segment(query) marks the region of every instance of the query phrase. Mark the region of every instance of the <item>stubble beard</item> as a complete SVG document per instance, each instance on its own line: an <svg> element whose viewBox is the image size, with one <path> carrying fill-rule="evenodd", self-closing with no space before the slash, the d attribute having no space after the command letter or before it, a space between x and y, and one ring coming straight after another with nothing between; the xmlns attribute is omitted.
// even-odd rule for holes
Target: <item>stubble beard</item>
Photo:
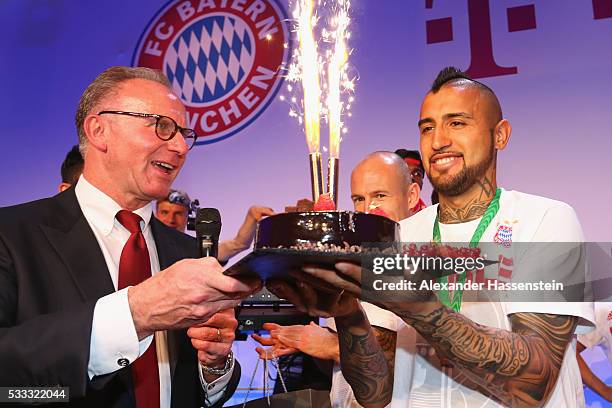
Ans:
<svg viewBox="0 0 612 408"><path fill-rule="evenodd" d="M441 176L436 181L427 173L427 177L434 188L439 194L451 197L461 195L479 181L485 174L490 165L494 162L495 156L494 149L492 148L488 156L479 163L471 166L466 166L465 161L463 161L463 167L459 173L450 177L446 177L443 181Z"/></svg>

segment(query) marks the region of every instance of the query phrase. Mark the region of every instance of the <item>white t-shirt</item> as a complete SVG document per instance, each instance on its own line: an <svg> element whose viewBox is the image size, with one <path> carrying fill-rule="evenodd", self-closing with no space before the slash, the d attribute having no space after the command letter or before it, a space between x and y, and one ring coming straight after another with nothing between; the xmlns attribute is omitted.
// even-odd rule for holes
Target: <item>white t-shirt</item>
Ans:
<svg viewBox="0 0 612 408"><path fill-rule="evenodd" d="M584 346L588 348L596 346L600 347L612 364L612 302L594 302L595 316L596 329L589 333L580 335L579 334L578 339Z"/></svg>
<svg viewBox="0 0 612 408"><path fill-rule="evenodd" d="M330 399L332 407L343 408L359 408L362 406L356 401L352 389L342 374L339 363L335 363L333 368L332 379L332 385L330 393ZM394 331L398 331L398 325L403 322L395 315L391 312L369 303L361 301L361 305L370 323L370 325ZM335 322L333 318L325 319L325 325L336 332Z"/></svg>
<svg viewBox="0 0 612 408"><path fill-rule="evenodd" d="M503 191L500 200L500 208L481 238L480 243L496 243L487 245L488 259L499 259L499 263L487 266L481 279L529 281L528 277L521 276L521 271L532 271L534 267L548 268L552 267L556 274L569 274L572 269L568 259L555 257L539 264L535 262L530 247L543 249L539 246L512 245L512 242L583 242L583 234L575 213L571 207L561 202L513 191ZM433 350L412 327L404 324L398 330L392 407L476 407L480 408L499 407L497 403L476 391L461 385L429 363L424 356L435 354ZM519 312L549 313L580 316L579 329L587 331L592 328L593 316L592 303L509 302L491 301L470 302L465 296L459 312L477 323L506 330L511 330L508 315ZM575 349L573 344L567 350L556 387L545 407L585 407L580 374L575 357ZM400 223L402 242L431 242L434 222L438 205L427 208ZM480 220L459 224L440 224L442 242L469 242ZM499 254L490 253L497 250Z"/></svg>

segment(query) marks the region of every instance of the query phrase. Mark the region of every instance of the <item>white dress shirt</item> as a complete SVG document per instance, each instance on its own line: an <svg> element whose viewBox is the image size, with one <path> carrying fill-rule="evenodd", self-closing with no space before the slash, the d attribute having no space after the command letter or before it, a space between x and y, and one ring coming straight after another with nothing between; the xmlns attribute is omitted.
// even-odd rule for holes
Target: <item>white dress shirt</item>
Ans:
<svg viewBox="0 0 612 408"><path fill-rule="evenodd" d="M171 377L166 335L166 331L159 331L139 342L128 302L128 287L98 299L95 306L90 344L90 356L88 366L89 378L114 372L133 362L144 353L155 337L160 381L160 407L169 408L171 404ZM122 208L111 198L88 182L82 175L75 188L77 200L85 217L93 231L104 256L115 290L117 289L120 257L124 246L130 236L130 232L117 221L115 216ZM149 253L152 275L160 271L160 267L156 247L150 225L153 205L149 203L143 207L134 211L142 218L141 227ZM205 382L200 371L200 379L208 400L212 405L220 399L233 371L233 367L228 373L209 384Z"/></svg>

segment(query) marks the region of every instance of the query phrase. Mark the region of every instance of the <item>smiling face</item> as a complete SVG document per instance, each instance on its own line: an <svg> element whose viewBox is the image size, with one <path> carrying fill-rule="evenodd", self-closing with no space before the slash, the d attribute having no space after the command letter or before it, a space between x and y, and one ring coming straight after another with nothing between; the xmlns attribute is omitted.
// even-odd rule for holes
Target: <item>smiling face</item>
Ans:
<svg viewBox="0 0 612 408"><path fill-rule="evenodd" d="M159 83L144 79L130 79L119 84L115 91L101 102L86 121L89 143L95 147L91 158L87 156L85 177L89 180L96 179L95 185L114 199L125 208L138 208L153 200L167 196L173 182L184 163L189 148L179 132L170 141L164 141L158 138L155 131L156 119L112 114L96 115L98 111L109 110L156 114L167 116L173 119L181 126L185 126L185 107L170 89Z"/></svg>
<svg viewBox="0 0 612 408"><path fill-rule="evenodd" d="M465 192L489 171L494 170L495 164L495 152L494 137L496 124L500 120L490 100L491 96L475 86L446 84L436 93L431 92L427 94L421 108L419 126L421 136L420 144L424 167L432 185L441 195L456 196Z"/></svg>
<svg viewBox="0 0 612 408"><path fill-rule="evenodd" d="M380 152L368 157L356 166L351 175L351 198L354 204L355 211L364 212L369 212L375 208L383 211L391 220L398 221L410 216L410 208L414 206L418 200L418 188L416 183L409 183L408 168L404 168L405 176L398 166L406 166L399 157L393 153L384 153Z"/></svg>

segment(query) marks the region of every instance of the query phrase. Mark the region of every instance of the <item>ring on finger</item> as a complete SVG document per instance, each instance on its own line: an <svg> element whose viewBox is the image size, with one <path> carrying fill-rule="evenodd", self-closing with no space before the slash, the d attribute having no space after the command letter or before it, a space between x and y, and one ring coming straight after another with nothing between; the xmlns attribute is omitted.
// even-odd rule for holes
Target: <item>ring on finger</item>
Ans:
<svg viewBox="0 0 612 408"><path fill-rule="evenodd" d="M219 328L216 328L217 332L216 334L216 338L215 341L217 342L221 342L222 340L221 332Z"/></svg>

